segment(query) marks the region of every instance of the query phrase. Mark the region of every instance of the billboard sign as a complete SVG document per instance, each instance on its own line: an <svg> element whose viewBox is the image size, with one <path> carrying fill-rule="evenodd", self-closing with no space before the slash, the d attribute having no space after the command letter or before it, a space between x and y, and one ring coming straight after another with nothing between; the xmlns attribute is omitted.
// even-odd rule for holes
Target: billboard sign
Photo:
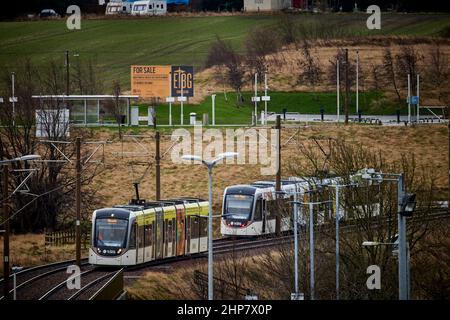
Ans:
<svg viewBox="0 0 450 320"><path fill-rule="evenodd" d="M180 97L183 90L183 97L194 97L194 73L193 66L172 66L171 69L172 73L171 94L172 97Z"/></svg>
<svg viewBox="0 0 450 320"><path fill-rule="evenodd" d="M132 95L138 95L142 98L164 98L169 96L170 92L169 76L171 71L171 66L154 66L136 65L132 65L131 68L131 87Z"/></svg>

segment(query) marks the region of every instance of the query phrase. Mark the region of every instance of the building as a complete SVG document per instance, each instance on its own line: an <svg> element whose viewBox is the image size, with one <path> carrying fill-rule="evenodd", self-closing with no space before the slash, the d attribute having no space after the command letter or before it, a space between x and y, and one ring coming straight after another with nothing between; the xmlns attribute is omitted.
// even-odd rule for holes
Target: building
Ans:
<svg viewBox="0 0 450 320"><path fill-rule="evenodd" d="M244 0L244 11L273 11L285 9L290 8L292 5L292 0Z"/></svg>

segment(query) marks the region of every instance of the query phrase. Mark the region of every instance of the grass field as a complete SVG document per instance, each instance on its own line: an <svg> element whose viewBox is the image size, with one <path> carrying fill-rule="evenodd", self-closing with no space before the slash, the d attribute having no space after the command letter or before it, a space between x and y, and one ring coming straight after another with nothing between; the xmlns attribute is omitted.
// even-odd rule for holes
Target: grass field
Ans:
<svg viewBox="0 0 450 320"><path fill-rule="evenodd" d="M6 66L19 73L24 59L28 58L38 63L51 59L59 61L64 68L64 52L68 49L71 53L79 53L78 57L71 56L72 63L76 59L87 60L91 58L101 74L100 78L106 80L119 79L124 83L125 87L129 87L129 66L133 64L182 64L202 67L211 44L217 36L230 41L238 50L242 51L246 34L249 29L277 24L285 16L277 14L267 15L250 15L187 17L171 17L136 19L114 19L82 20L81 30L70 31L66 27L66 20L62 19L53 21L0 22L0 66ZM386 14L382 15L382 29L378 31L371 31L366 28L367 14L338 14L316 15L302 14L294 16L306 36L314 38L338 38L358 36L385 35L428 36L436 35L445 27L450 25L450 16L443 14Z"/></svg>
<svg viewBox="0 0 450 320"><path fill-rule="evenodd" d="M286 92L270 92L271 100L268 104L268 111L281 113L285 107L288 112L297 112L305 114L320 114L321 105L323 106L326 114L336 114L336 93ZM223 93L217 93L216 102L216 124L251 124L251 119L252 111L254 111L254 105L251 101L251 97L255 93L247 92L243 93L244 101L241 106L237 106L236 101L236 94L228 92L226 101ZM360 93L360 107L364 115L395 114L397 106L390 102L385 101L381 92L372 92ZM210 117L210 123L212 118L212 102L210 96L198 104L192 104L184 105L183 111L185 124L189 124L189 113L193 112L197 113L197 120L200 121L203 113L208 113ZM169 123L169 108L167 104L156 106L157 118L158 124L164 125ZM172 119L174 124L179 124L181 112L180 102L172 105ZM356 114L355 100L356 101L354 92L351 97L350 108L350 114ZM148 111L146 103L140 108L141 115L146 115ZM258 105L259 112L264 110L264 103L260 102ZM402 112L406 112L406 104L402 110ZM385 103L378 103L381 101Z"/></svg>

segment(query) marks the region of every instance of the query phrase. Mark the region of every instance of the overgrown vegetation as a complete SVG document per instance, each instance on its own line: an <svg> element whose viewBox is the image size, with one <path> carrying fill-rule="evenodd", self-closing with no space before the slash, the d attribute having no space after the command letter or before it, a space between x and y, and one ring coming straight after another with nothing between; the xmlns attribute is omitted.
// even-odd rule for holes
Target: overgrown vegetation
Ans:
<svg viewBox="0 0 450 320"><path fill-rule="evenodd" d="M61 87L65 84L64 74L54 61L39 69L28 61L24 63L25 71L16 75L15 84L17 101L13 109L12 102L5 101L0 116L0 160L13 159L25 155L39 154L46 161L36 163L32 162L16 161L11 163L12 175L9 185L10 195L2 200L11 202L11 225L13 232L38 232L46 228L51 230L74 220L75 196L75 172L72 161L75 156L75 149L74 140L78 135L84 139L88 138L89 132L72 129L69 136L69 123L64 121L67 104L62 98L38 99L31 97L44 92L48 94L58 95L65 90ZM101 166L88 164L83 170L81 182L85 192L82 197L82 210L86 219L88 213L97 202L95 191L91 186L92 179L98 174ZM10 70L5 69L2 74L0 90L2 96L8 97L12 96L10 74ZM34 170L32 176L26 183L21 185L29 171L22 170ZM86 147L82 155L85 160L89 154ZM35 126L37 121L41 123L40 128ZM37 130L42 137L37 136ZM84 92L83 82L81 88Z"/></svg>

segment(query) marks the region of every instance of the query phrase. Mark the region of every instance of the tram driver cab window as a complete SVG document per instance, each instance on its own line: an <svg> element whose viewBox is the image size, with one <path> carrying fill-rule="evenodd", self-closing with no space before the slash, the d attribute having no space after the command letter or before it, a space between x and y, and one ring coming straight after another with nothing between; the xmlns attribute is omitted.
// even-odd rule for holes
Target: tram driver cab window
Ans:
<svg viewBox="0 0 450 320"><path fill-rule="evenodd" d="M254 220L257 221L261 221L262 219L262 207L263 209L262 202L263 201L260 197L256 202L254 217Z"/></svg>
<svg viewBox="0 0 450 320"><path fill-rule="evenodd" d="M138 224L134 223L131 228L130 236L129 249L135 249L136 247L136 229L137 225Z"/></svg>

